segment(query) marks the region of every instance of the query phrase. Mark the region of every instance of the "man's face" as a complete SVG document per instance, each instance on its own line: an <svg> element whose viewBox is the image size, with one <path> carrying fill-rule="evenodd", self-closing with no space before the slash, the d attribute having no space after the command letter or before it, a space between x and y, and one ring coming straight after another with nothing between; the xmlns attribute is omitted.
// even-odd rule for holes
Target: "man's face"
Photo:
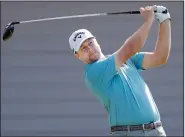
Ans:
<svg viewBox="0 0 185 137"><path fill-rule="evenodd" d="M97 42L95 38L90 38L86 40L82 43L82 44L79 50L75 55L76 57L82 61L87 64L95 61L99 59L101 51L101 50L98 43Z"/></svg>

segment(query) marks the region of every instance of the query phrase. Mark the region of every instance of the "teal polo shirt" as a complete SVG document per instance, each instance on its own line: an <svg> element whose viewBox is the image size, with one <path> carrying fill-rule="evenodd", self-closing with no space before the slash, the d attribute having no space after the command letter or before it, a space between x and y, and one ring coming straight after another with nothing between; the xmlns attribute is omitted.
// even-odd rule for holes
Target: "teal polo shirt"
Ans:
<svg viewBox="0 0 185 137"><path fill-rule="evenodd" d="M90 92L97 97L104 106L108 113L110 126L127 125L134 125L147 123L156 121L161 119L160 118L159 112L151 93L148 87L143 78L140 74L140 71L143 71L142 66L142 62L145 54L140 52L136 54L129 59L117 70L115 66L115 58L113 54L89 64L86 64L84 68L84 75L85 83Z"/></svg>

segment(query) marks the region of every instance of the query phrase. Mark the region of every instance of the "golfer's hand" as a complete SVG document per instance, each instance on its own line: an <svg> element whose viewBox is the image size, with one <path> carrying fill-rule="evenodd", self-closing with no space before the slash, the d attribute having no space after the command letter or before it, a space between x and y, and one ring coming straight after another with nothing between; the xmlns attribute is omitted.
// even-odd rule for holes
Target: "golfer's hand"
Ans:
<svg viewBox="0 0 185 137"><path fill-rule="evenodd" d="M161 13L166 10L168 11L168 9L166 7L162 6L158 6L154 5L153 7L155 11L156 9L155 16L157 20L158 18L159 23L161 23L166 20L169 19L171 19L170 14L169 12L165 13Z"/></svg>
<svg viewBox="0 0 185 137"><path fill-rule="evenodd" d="M143 16L145 21L148 21L153 22L154 20L155 15L154 14L154 7L150 6L148 6L144 8L142 7L140 8L140 12L142 16Z"/></svg>

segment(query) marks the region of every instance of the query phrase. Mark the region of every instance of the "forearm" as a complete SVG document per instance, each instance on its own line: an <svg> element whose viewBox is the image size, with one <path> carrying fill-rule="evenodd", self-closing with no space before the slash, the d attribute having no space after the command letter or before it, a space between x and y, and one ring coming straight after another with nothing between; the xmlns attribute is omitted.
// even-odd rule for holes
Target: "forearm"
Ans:
<svg viewBox="0 0 185 137"><path fill-rule="evenodd" d="M158 57L159 58L162 60L164 60L166 62L168 58L170 52L171 46L171 27L170 20L167 20L165 21L161 23L160 23L158 36L155 48L155 53Z"/></svg>
<svg viewBox="0 0 185 137"><path fill-rule="evenodd" d="M118 50L114 53L115 55L115 61L116 69L120 68L122 65L124 63L132 56L138 52L143 46L147 38L151 27L154 19L154 15L153 8L150 6L148 6L144 8L142 7L140 8L140 12L141 14L144 18L144 22L142 26L132 35L126 40L119 50Z"/></svg>
<svg viewBox="0 0 185 137"><path fill-rule="evenodd" d="M145 21L143 25L131 36L126 40L125 45L130 45L130 49L133 49L130 51L137 52L141 49L139 48L142 48L148 36L152 23L152 21Z"/></svg>

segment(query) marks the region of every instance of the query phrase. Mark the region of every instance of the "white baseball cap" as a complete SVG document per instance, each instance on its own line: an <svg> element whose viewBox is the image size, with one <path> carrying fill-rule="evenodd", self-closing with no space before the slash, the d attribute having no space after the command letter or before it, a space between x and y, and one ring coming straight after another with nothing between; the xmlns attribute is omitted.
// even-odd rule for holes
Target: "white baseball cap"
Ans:
<svg viewBox="0 0 185 137"><path fill-rule="evenodd" d="M76 51L77 52L80 48L82 43L89 38L94 38L94 37L91 32L85 29L80 29L75 31L74 31L69 38L69 44L71 49L75 52Z"/></svg>

